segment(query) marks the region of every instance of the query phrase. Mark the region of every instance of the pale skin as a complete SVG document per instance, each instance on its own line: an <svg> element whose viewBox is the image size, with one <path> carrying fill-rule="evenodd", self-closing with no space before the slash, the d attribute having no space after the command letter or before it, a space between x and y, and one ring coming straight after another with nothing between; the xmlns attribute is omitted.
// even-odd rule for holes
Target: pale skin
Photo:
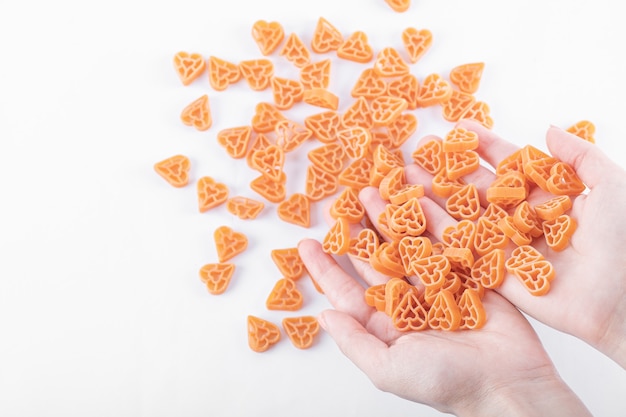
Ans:
<svg viewBox="0 0 626 417"><path fill-rule="evenodd" d="M626 172L610 160L594 145L551 126L545 138L551 155L573 166L590 190L586 195L576 197L570 214L579 224L568 248L558 253L540 244L535 245L554 266L557 275L548 294L540 297L530 295L514 276L507 276L502 286L495 291L487 291L483 302L489 318L481 330L448 332L428 330L420 332L402 333L395 330L389 317L364 303L364 286L385 282L388 278L376 272L366 262L351 260L359 277L353 277L338 265L334 258L323 252L319 243L313 240L304 240L299 245L300 254L310 273L324 291L334 308L321 313L318 319L345 355L357 365L380 389L458 416L549 415L589 416L589 411L559 376L532 327L519 310L555 328L578 337L626 368L626 262L620 249L626 245L626 228L619 226L626 207ZM427 235L433 239L441 234L444 228L457 222L444 210L445 200L433 195L428 184L433 177L416 165L406 167L407 182L425 184L426 196L420 199L427 219ZM515 146L474 122L462 121L459 126L475 131L480 137L478 152L483 160L493 166L516 150ZM371 218L376 218L385 205L374 188L365 188L359 196ZM491 170L482 167L465 178L478 186L485 207L485 190L495 177ZM550 196L537 188L527 199L533 203L544 201Z"/></svg>

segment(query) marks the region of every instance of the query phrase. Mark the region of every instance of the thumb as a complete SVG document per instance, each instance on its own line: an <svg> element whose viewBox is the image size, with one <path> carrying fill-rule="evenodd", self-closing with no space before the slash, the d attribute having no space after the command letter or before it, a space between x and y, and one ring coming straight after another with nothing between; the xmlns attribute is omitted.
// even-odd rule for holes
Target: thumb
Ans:
<svg viewBox="0 0 626 417"><path fill-rule="evenodd" d="M575 170L577 174L586 185L591 188L602 181L615 168L615 164L595 145L557 127L551 126L548 130L546 136L546 142L551 154L560 160L572 166Z"/></svg>

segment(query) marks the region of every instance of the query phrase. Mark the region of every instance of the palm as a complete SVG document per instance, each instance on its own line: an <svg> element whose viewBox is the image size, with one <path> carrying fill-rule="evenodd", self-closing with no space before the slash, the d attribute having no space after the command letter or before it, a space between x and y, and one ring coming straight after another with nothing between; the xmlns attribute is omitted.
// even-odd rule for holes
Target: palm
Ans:
<svg viewBox="0 0 626 417"><path fill-rule="evenodd" d="M450 407L459 406L466 398L474 398L489 387L510 385L527 379L530 375L537 377L554 374L554 370L533 329L518 310L501 296L491 291L482 299L490 317L481 331L466 331L448 332L433 330L403 333L396 330L388 316L366 305L364 298L364 289L356 280L339 267L331 257L323 252L318 242L307 240L300 243L300 254L313 278L318 282L337 311L330 311L325 314L334 323L342 323L342 331L332 335L344 351L382 390L391 390L401 397L428 404L443 411L451 411ZM378 379L377 375L389 373L393 372L392 379L393 387L387 387L385 378ZM404 381L399 388L397 380ZM349 341L340 338L354 338Z"/></svg>
<svg viewBox="0 0 626 417"><path fill-rule="evenodd" d="M601 336L604 330L602 325L610 322L610 316L615 313L624 295L619 289L623 287L625 276L624 258L620 251L612 249L624 247L626 236L616 226L620 204L605 204L621 197L623 186L598 185L588 195L576 197L570 214L577 220L578 226L567 248L560 252L552 251L540 238L535 241L536 248L554 265L556 276L549 293L541 297L534 297L526 293L514 279L508 279L499 290L502 294L525 311L551 326L594 342Z"/></svg>

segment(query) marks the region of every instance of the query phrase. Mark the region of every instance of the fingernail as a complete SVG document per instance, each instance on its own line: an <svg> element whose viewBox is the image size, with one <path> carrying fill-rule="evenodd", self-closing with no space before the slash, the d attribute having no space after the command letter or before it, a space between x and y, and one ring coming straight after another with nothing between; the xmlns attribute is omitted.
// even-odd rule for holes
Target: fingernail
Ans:
<svg viewBox="0 0 626 417"><path fill-rule="evenodd" d="M325 331L327 331L327 326L324 313L322 312L317 316L317 320L320 325L323 329Z"/></svg>

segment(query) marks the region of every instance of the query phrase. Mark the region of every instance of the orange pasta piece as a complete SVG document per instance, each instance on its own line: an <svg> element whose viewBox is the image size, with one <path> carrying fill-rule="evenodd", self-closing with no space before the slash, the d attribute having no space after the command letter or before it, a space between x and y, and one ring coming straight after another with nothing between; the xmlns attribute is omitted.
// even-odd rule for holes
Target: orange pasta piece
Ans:
<svg viewBox="0 0 626 417"><path fill-rule="evenodd" d="M418 122L416 116L411 113L402 113L387 125L387 128L392 141L392 148L399 149L413 134L417 128Z"/></svg>
<svg viewBox="0 0 626 417"><path fill-rule="evenodd" d="M399 167L403 167L404 163L401 157L397 154L391 151L383 145L377 145L374 149L372 157L373 159L374 166L384 174L388 173L394 168Z"/></svg>
<svg viewBox="0 0 626 417"><path fill-rule="evenodd" d="M320 54L332 51L336 51L343 43L343 36L339 30L326 19L322 17L319 17L311 42L311 49L316 53Z"/></svg>
<svg viewBox="0 0 626 417"><path fill-rule="evenodd" d="M186 86L190 84L202 74L206 67L205 61L201 54L181 51L174 55L173 62L175 70L181 82Z"/></svg>
<svg viewBox="0 0 626 417"><path fill-rule="evenodd" d="M541 296L547 294L550 289L550 282L554 279L555 271L552 265L549 261L542 259L526 264L514 269L510 272L517 277L529 292L531 294L535 296Z"/></svg>
<svg viewBox="0 0 626 417"><path fill-rule="evenodd" d="M252 180L250 184L250 188L269 201L273 203L279 203L285 199L286 195L286 176L283 171L279 181L275 181L265 175L262 175Z"/></svg>
<svg viewBox="0 0 626 417"><path fill-rule="evenodd" d="M369 63L373 58L373 52L372 48L369 44L367 36L363 31L356 31L347 37L337 50L337 57L359 63Z"/></svg>
<svg viewBox="0 0 626 417"><path fill-rule="evenodd" d="M309 165L307 169L306 178L306 183L305 188L307 197L312 201L318 201L336 193L338 186L338 179L336 175L333 175L325 171L314 165Z"/></svg>
<svg viewBox="0 0 626 417"><path fill-rule="evenodd" d="M262 20L257 20L252 27L252 37L257 44L262 54L266 56L269 55L275 51L284 38L284 30L281 24L277 22L269 22Z"/></svg>
<svg viewBox="0 0 626 417"><path fill-rule="evenodd" d="M391 317L395 328L402 332L411 331L418 331L428 329L428 313L424 305L420 300L416 291L407 291L398 304Z"/></svg>
<svg viewBox="0 0 626 417"><path fill-rule="evenodd" d="M506 236L518 246L529 245L532 241L532 237L528 232L523 232L517 228L513 220L513 216L507 216L498 222L498 226Z"/></svg>
<svg viewBox="0 0 626 417"><path fill-rule="evenodd" d="M526 199L528 189L525 177L520 171L511 171L499 176L491 183L486 192L486 199L490 202L498 205L503 208L513 208Z"/></svg>
<svg viewBox="0 0 626 417"><path fill-rule="evenodd" d="M210 55L208 64L209 72L209 81L214 90L220 91L224 90L230 85L239 81L241 77L240 67L236 64L227 61Z"/></svg>
<svg viewBox="0 0 626 417"><path fill-rule="evenodd" d="M551 249L557 251L562 251L567 247L572 236L577 227L577 224L575 220L566 214L562 214L554 219L546 221L542 223L543 232L546 242Z"/></svg>
<svg viewBox="0 0 626 417"><path fill-rule="evenodd" d="M279 182L284 174L283 168L285 159L285 154L283 149L279 146L271 144L264 148L254 151L250 158L250 167L258 171L272 181Z"/></svg>
<svg viewBox="0 0 626 417"><path fill-rule="evenodd" d="M514 249L505 263L505 267L509 273L513 273L513 270L517 269L525 265L541 260L545 259L541 253L537 249L530 245L521 245Z"/></svg>
<svg viewBox="0 0 626 417"><path fill-rule="evenodd" d="M474 249L474 242L477 226L472 220L464 219L455 224L447 227L443 231L441 240L445 246L455 248L468 248L472 250Z"/></svg>
<svg viewBox="0 0 626 417"><path fill-rule="evenodd" d="M596 128L594 124L590 121L586 120L581 120L570 126L566 130L566 131L587 141L595 144L595 139L594 137Z"/></svg>
<svg viewBox="0 0 626 417"><path fill-rule="evenodd" d="M535 211L539 219L546 221L552 220L563 214L569 210L572 206L572 201L570 197L566 195L554 197L540 204L534 206Z"/></svg>
<svg viewBox="0 0 626 417"><path fill-rule="evenodd" d="M431 30L423 29L419 30L410 26L402 32L402 41L411 63L416 63L429 48L431 47L433 38Z"/></svg>
<svg viewBox="0 0 626 417"><path fill-rule="evenodd" d="M358 159L353 161L339 174L338 183L345 186L350 187L356 190L360 190L369 185L369 175L370 171L373 166L373 160L366 158Z"/></svg>
<svg viewBox="0 0 626 417"><path fill-rule="evenodd" d="M301 68L309 64L310 60L310 53L304 43L296 33L291 33L279 53L279 55L286 57L285 58L297 67Z"/></svg>
<svg viewBox="0 0 626 417"><path fill-rule="evenodd" d="M247 317L248 341L249 346L253 351L261 353L266 351L280 340L281 336L280 329L274 324L268 321L255 316L250 315Z"/></svg>
<svg viewBox="0 0 626 417"><path fill-rule="evenodd" d="M180 118L185 125L195 127L197 130L202 131L208 130L212 124L212 118L210 108L209 99L207 95L205 94L192 102L183 109Z"/></svg>
<svg viewBox="0 0 626 417"><path fill-rule="evenodd" d="M473 330L482 328L486 322L486 313L480 297L477 292L471 289L465 289L462 294L458 303L461 317L459 328Z"/></svg>
<svg viewBox="0 0 626 417"><path fill-rule="evenodd" d="M449 75L450 81L458 87L461 92L470 94L474 94L478 89L484 68L484 62L473 63L463 64L452 68Z"/></svg>
<svg viewBox="0 0 626 417"><path fill-rule="evenodd" d="M522 149L518 149L518 150L514 152L506 157L497 165L496 170L496 176L501 176L509 172L513 171L523 173L525 164L524 163L522 155Z"/></svg>
<svg viewBox="0 0 626 417"><path fill-rule="evenodd" d="M381 243L370 257L369 261L371 266L377 271L391 278L401 278L404 274L404 269L401 262L398 250L398 246L397 242L385 242L387 241Z"/></svg>
<svg viewBox="0 0 626 417"><path fill-rule="evenodd" d="M300 81L305 90L317 88L323 89L327 89L330 83L330 79L331 59L326 59L314 63L310 63L302 67L300 71Z"/></svg>
<svg viewBox="0 0 626 417"><path fill-rule="evenodd" d="M189 172L191 165L189 158L183 155L175 155L164 160L155 163L154 168L157 173L171 185L178 188L186 186L189 181Z"/></svg>
<svg viewBox="0 0 626 417"><path fill-rule="evenodd" d="M362 96L367 99L373 99L384 94L387 90L387 86L381 75L372 68L366 68L360 75L352 89L351 92L352 97L357 98Z"/></svg>
<svg viewBox="0 0 626 417"><path fill-rule="evenodd" d="M379 96L370 103L370 109L372 120L374 126L384 126L389 124L398 118L403 111L407 109L408 103L403 99L390 96Z"/></svg>
<svg viewBox="0 0 626 417"><path fill-rule="evenodd" d="M546 186L549 192L556 195L576 195L581 193L586 190L586 186L578 176L573 168L566 163L559 161L552 166L550 172L550 176L547 181Z"/></svg>
<svg viewBox="0 0 626 417"><path fill-rule="evenodd" d="M363 97L358 97L353 104L349 106L341 117L341 122L344 128L359 126L370 130L373 126L373 121L372 116L367 100Z"/></svg>
<svg viewBox="0 0 626 417"><path fill-rule="evenodd" d="M493 118L490 115L490 108L485 102L481 101L476 101L471 105L461 114L460 119L471 119L476 121L480 123L488 129L492 128L494 124Z"/></svg>
<svg viewBox="0 0 626 417"><path fill-rule="evenodd" d="M451 271L451 265L448 259L442 254L433 254L422 258L414 259L410 265L414 275L418 277L424 286L435 289L440 288L444 284L446 275Z"/></svg>
<svg viewBox="0 0 626 417"><path fill-rule="evenodd" d="M425 195L424 186L421 184L406 184L398 190L389 195L389 201L391 204L398 205L404 204L413 198L420 198Z"/></svg>
<svg viewBox="0 0 626 417"><path fill-rule="evenodd" d="M442 115L444 119L450 122L456 122L460 120L462 115L476 102L475 96L453 89L452 93L449 99L443 103Z"/></svg>
<svg viewBox="0 0 626 417"><path fill-rule="evenodd" d="M374 307L377 311L384 312L385 308L385 292L386 284L379 284L368 287L365 292L365 301L368 306Z"/></svg>
<svg viewBox="0 0 626 417"><path fill-rule="evenodd" d="M508 212L501 207L493 203L489 203L485 211L482 216L480 216L497 224L499 220L507 216Z"/></svg>
<svg viewBox="0 0 626 417"><path fill-rule="evenodd" d="M551 175L551 168L559 161L555 158L551 157L546 157L542 158L539 158L528 161L523 167L523 171L529 181L533 182L540 188L545 191L548 191L547 183Z"/></svg>
<svg viewBox="0 0 626 417"><path fill-rule="evenodd" d="M305 126L311 131L313 136L323 143L331 143L335 141L337 132L340 127L341 121L339 114L335 111L326 111L324 112L315 114L305 117L304 122Z"/></svg>
<svg viewBox="0 0 626 417"><path fill-rule="evenodd" d="M259 201L245 197L240 196L236 196L231 198L227 200L226 205L228 211L232 214L243 220L251 220L257 218L258 216L264 208L264 204Z"/></svg>
<svg viewBox="0 0 626 417"><path fill-rule="evenodd" d="M216 181L210 176L204 176L199 179L197 183L197 190L199 209L200 212L205 212L223 203L227 200L229 193L228 187L224 184Z"/></svg>
<svg viewBox="0 0 626 417"><path fill-rule="evenodd" d="M255 132L260 133L266 133L273 132L278 122L286 120L285 116L273 105L266 102L260 102L255 107L255 113L252 119L252 127Z"/></svg>
<svg viewBox="0 0 626 417"><path fill-rule="evenodd" d="M541 223L533 207L526 201L522 201L515 209L513 216L513 221L516 227L521 231L532 235L536 237L542 234Z"/></svg>
<svg viewBox="0 0 626 417"><path fill-rule="evenodd" d="M219 226L214 232L214 240L218 257L220 263L223 263L246 250L248 243L248 239L243 233L235 231L231 228L227 226Z"/></svg>
<svg viewBox="0 0 626 417"><path fill-rule="evenodd" d="M462 318L460 310L454 299L454 297L448 290L440 290L435 298L435 299L428 312L428 323L430 328L447 331L453 331L458 329L461 323Z"/></svg>
<svg viewBox="0 0 626 417"><path fill-rule="evenodd" d="M306 103L311 105L328 109L335 111L339 105L339 97L333 93L328 90L321 88L313 88L304 91L302 101L306 102Z"/></svg>
<svg viewBox="0 0 626 417"><path fill-rule="evenodd" d="M448 258L453 270L471 271L471 269L474 263L474 257L471 249L465 248L448 247L444 249L443 255Z"/></svg>
<svg viewBox="0 0 626 417"><path fill-rule="evenodd" d="M375 252L378 247L380 242L377 234L371 228L364 228L359 233L356 238L350 240L349 254L355 258L364 261L369 261L371 255Z"/></svg>
<svg viewBox="0 0 626 417"><path fill-rule="evenodd" d="M277 146L281 147L285 153L293 151L312 136L313 132L305 126L294 121L285 119L277 122L274 130L276 134L276 142Z"/></svg>
<svg viewBox="0 0 626 417"><path fill-rule="evenodd" d="M373 66L374 71L379 75L385 77L396 77L405 75L409 73L409 67L405 61L402 58L396 49L392 47L386 47L381 50L376 57Z"/></svg>
<svg viewBox="0 0 626 417"><path fill-rule="evenodd" d="M411 2L410 0L385 0L386 3L395 11L399 13L405 12L409 9Z"/></svg>
<svg viewBox="0 0 626 417"><path fill-rule="evenodd" d="M329 211L331 216L336 219L343 217L350 223L359 223L363 218L365 214L365 209L358 198L357 193L352 189L347 186L333 202Z"/></svg>
<svg viewBox="0 0 626 417"><path fill-rule="evenodd" d="M492 289L496 289L503 283L505 276L505 254L504 249L496 248L477 259L474 263L471 270L471 276L473 280L480 282L484 288Z"/></svg>
<svg viewBox="0 0 626 417"><path fill-rule="evenodd" d="M265 149L273 144L264 133L259 133L251 140L252 144L248 149L246 156L246 161L249 167L253 168L252 161L255 152L259 150Z"/></svg>
<svg viewBox="0 0 626 417"><path fill-rule="evenodd" d="M260 91L266 89L271 85L271 81L274 75L274 66L271 60L265 59L255 59L253 60L249 60L241 61L239 64L240 71L242 76L246 81L251 89L255 91Z"/></svg>
<svg viewBox="0 0 626 417"><path fill-rule="evenodd" d="M335 175L339 173L344 168L345 152L343 146L338 143L328 143L328 144L315 148L308 152L307 155L308 159L316 166L329 173Z"/></svg>
<svg viewBox="0 0 626 417"><path fill-rule="evenodd" d="M477 220L480 214L481 207L478 192L476 186L471 183L464 186L449 197L446 202L446 211L452 216L458 220L462 219Z"/></svg>
<svg viewBox="0 0 626 417"><path fill-rule="evenodd" d="M385 307L384 311L388 316L392 316L397 307L404 296L408 292L414 291L415 287L411 286L408 282L401 278L392 278L385 284Z"/></svg>
<svg viewBox="0 0 626 417"><path fill-rule="evenodd" d="M293 247L291 248L273 249L271 252L271 258L283 276L295 281L301 278L305 272L306 268L299 254L297 247Z"/></svg>
<svg viewBox="0 0 626 417"><path fill-rule="evenodd" d="M389 82L387 86L387 95L398 98L404 99L407 103L407 108L414 111L418 106L420 86L418 79L413 74L405 74L405 75Z"/></svg>
<svg viewBox="0 0 626 417"><path fill-rule="evenodd" d="M350 128L339 130L337 133L337 138L343 147L345 155L352 159L361 159L368 153L371 141L371 134L369 130L360 126L355 126Z"/></svg>
<svg viewBox="0 0 626 417"><path fill-rule="evenodd" d="M319 330L319 324L316 318L312 316L302 316L298 317L287 317L282 320L283 328L294 346L300 349L307 349L311 347Z"/></svg>
<svg viewBox="0 0 626 417"><path fill-rule="evenodd" d="M380 183L378 187L381 198L385 200L389 200L391 195L403 188L406 183L403 167L395 167L384 176Z"/></svg>
<svg viewBox="0 0 626 417"><path fill-rule="evenodd" d="M388 225L390 229L395 235L403 237L406 236L420 236L426 229L426 218L418 199L417 198L413 198L395 209L388 218Z"/></svg>
<svg viewBox="0 0 626 417"><path fill-rule="evenodd" d="M444 152L446 175L450 180L455 180L473 172L480 166L480 159L477 153L472 150L464 150L466 151L454 152Z"/></svg>
<svg viewBox="0 0 626 417"><path fill-rule="evenodd" d="M302 83L300 81L279 77L272 77L271 83L275 106L280 110L287 110L297 103L303 100L304 90Z"/></svg>
<svg viewBox="0 0 626 417"><path fill-rule="evenodd" d="M204 265L200 270L199 273L201 281L205 284L209 292L214 295L218 295L225 292L229 285L235 269L235 265L231 263L212 263Z"/></svg>
<svg viewBox="0 0 626 417"><path fill-rule="evenodd" d="M310 227L310 201L308 197L301 193L295 193L283 201L280 202L277 207L277 213L280 219L286 222L307 228Z"/></svg>
<svg viewBox="0 0 626 417"><path fill-rule="evenodd" d="M413 274L411 267L412 262L417 259L424 258L432 254L432 243L428 237L404 236L398 243L398 253L405 271L405 275L409 275Z"/></svg>
<svg viewBox="0 0 626 417"><path fill-rule="evenodd" d="M437 73L428 74L421 84L418 100L418 104L423 107L427 107L444 103L452 96L452 88L450 84Z"/></svg>
<svg viewBox="0 0 626 417"><path fill-rule="evenodd" d="M322 249L327 253L337 255L342 255L347 253L350 248L350 233L348 220L340 216L331 227L324 238L322 244Z"/></svg>
<svg viewBox="0 0 626 417"><path fill-rule="evenodd" d="M465 181L461 178L454 180L449 180L445 174L445 170L442 170L433 177L432 184L432 190L434 194L440 197L444 198L448 198L453 194L459 191L466 185Z"/></svg>
<svg viewBox="0 0 626 417"><path fill-rule="evenodd" d="M474 250L481 256L483 256L491 252L496 249L503 249L509 244L509 238L498 226L499 218L495 221L491 220L487 217L481 216L476 223L476 230L473 243ZM507 216L506 212L504 212L504 216Z"/></svg>
<svg viewBox="0 0 626 417"><path fill-rule="evenodd" d="M443 150L442 141L437 138L428 141L414 151L411 156L415 163L434 176L445 168L445 160Z"/></svg>
<svg viewBox="0 0 626 417"><path fill-rule="evenodd" d="M477 149L479 144L478 136L475 132L459 127L448 132L442 144L443 152L462 152Z"/></svg>
<svg viewBox="0 0 626 417"><path fill-rule="evenodd" d="M280 278L275 284L266 300L266 307L270 310L295 311L299 310L303 304L303 298L302 294L298 289L294 280L287 278Z"/></svg>
<svg viewBox="0 0 626 417"><path fill-rule="evenodd" d="M218 142L227 152L232 158L239 159L246 156L251 137L252 131L251 126L241 126L224 129L218 132L217 137Z"/></svg>

